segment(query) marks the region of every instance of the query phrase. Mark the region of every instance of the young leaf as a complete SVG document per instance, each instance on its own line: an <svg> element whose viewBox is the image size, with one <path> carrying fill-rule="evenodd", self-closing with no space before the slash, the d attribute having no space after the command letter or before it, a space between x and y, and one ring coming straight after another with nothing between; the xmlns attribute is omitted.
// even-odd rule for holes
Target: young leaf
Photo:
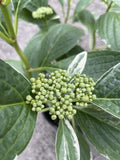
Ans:
<svg viewBox="0 0 120 160"><path fill-rule="evenodd" d="M87 58L87 52L84 51L84 52L79 53L73 60L69 66L68 67L68 72L71 76L72 77L73 77L75 73L80 73L81 74L85 66Z"/></svg>
<svg viewBox="0 0 120 160"><path fill-rule="evenodd" d="M93 35L95 31L95 21L94 17L91 12L90 12L87 10L83 10L75 14L74 18L73 16L73 21L75 22L79 21L84 25L86 26L90 34Z"/></svg>
<svg viewBox="0 0 120 160"><path fill-rule="evenodd" d="M80 160L80 150L78 140L76 135L73 129L68 120L60 120L59 126L57 134L56 144L56 148L57 160Z"/></svg>
<svg viewBox="0 0 120 160"><path fill-rule="evenodd" d="M86 66L85 64L85 69L83 70L83 74L84 73L88 76L93 78L95 81L103 75L101 74L103 74L109 69L115 65L120 62L120 52L114 51L107 50L103 51L94 51L88 52Z"/></svg>
<svg viewBox="0 0 120 160"><path fill-rule="evenodd" d="M103 109L110 114L120 119L120 95L119 97L120 93L120 63L118 64L105 73L97 83L97 85L95 87L95 93L98 99L94 100L93 103L97 105L99 107Z"/></svg>
<svg viewBox="0 0 120 160"><path fill-rule="evenodd" d="M98 20L97 25L98 33L101 38L112 48L110 49L116 50L120 50L120 44L119 46L120 38L119 34L120 32L120 13L108 12L110 13L107 13L101 16L100 17Z"/></svg>
<svg viewBox="0 0 120 160"><path fill-rule="evenodd" d="M35 127L36 119L36 113L31 112L31 107L25 103L26 95L28 95L30 91L30 85L28 81L19 73L6 63L1 60L0 61L0 88L1 86L0 93L0 159L3 160L12 160L24 150L31 138Z"/></svg>
<svg viewBox="0 0 120 160"><path fill-rule="evenodd" d="M77 115L75 116L79 126L85 134L90 142L91 142L98 151L100 153L106 157L112 159L110 160L116 159L114 160L119 160L120 156L120 149L119 151L120 143L120 126L116 127L117 126L112 126L112 122L115 123L113 122L115 121L111 121L111 124L107 124L107 117L104 116L105 114L102 115L103 112L95 112L95 108L94 110L93 115L88 112L82 111L77 111ZM116 119L116 123L119 124L119 119ZM109 119L111 119L109 114Z"/></svg>
<svg viewBox="0 0 120 160"><path fill-rule="evenodd" d="M76 6L74 13L75 14L81 11L87 7L93 0L79 0L79 1Z"/></svg>

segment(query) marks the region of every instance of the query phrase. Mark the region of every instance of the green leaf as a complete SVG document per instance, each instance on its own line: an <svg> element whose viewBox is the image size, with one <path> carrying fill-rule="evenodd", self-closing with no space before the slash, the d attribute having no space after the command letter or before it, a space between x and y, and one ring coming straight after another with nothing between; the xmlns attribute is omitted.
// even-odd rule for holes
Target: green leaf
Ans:
<svg viewBox="0 0 120 160"><path fill-rule="evenodd" d="M105 123L107 122L107 118L111 119L110 116L106 117L104 116L105 114L102 115L103 112L97 112L94 108L93 114L95 115L89 114L89 111L87 112L80 110L82 111L77 111L76 120L79 126L85 134L90 142L91 142L98 151L100 153L106 157L108 158L108 157L112 160L119 160L120 156L120 149L119 151L120 143L120 126L118 127L110 125L115 122L113 121L111 121L111 124ZM116 119L117 124L119 123L119 119ZM107 116L107 114L105 115Z"/></svg>
<svg viewBox="0 0 120 160"><path fill-rule="evenodd" d="M57 134L56 148L57 160L80 160L80 150L78 140L76 135L73 129L68 120L60 120L59 126Z"/></svg>
<svg viewBox="0 0 120 160"><path fill-rule="evenodd" d="M79 1L76 6L74 13L75 14L81 11L87 7L90 3L92 3L93 0L79 0Z"/></svg>
<svg viewBox="0 0 120 160"><path fill-rule="evenodd" d="M87 142L81 132L77 130L76 133L76 134L78 138L80 149L80 160L90 160L91 157L90 152L90 148ZM91 158L91 160L92 160L92 159Z"/></svg>
<svg viewBox="0 0 120 160"><path fill-rule="evenodd" d="M108 158L108 156L111 160L116 159L114 160L119 160L120 158L120 149L119 151L120 143L120 126L115 125L112 125L115 121L118 125L119 123L119 119L113 120L111 115L111 119L109 114L102 114L103 112L95 110L95 107L93 111L91 107L87 112L85 111L86 109L79 111L77 111L77 115L75 117L77 122L79 126L85 134L90 142L91 142L98 151L100 153L106 157ZM91 113L91 109L94 116L89 113L89 110ZM110 124L106 123L109 122L110 119L111 123Z"/></svg>
<svg viewBox="0 0 120 160"><path fill-rule="evenodd" d="M53 27L47 32L45 36L40 34L34 37L27 46L25 50L25 54L26 54L28 58L31 63L32 67L37 67L41 66L42 67L46 67L50 65L52 61L60 57L70 51L77 43L80 38L83 34L83 32L79 29L70 25L62 24L58 24L60 25L56 25ZM32 54L33 56L34 57L30 58ZM34 49L34 54L33 52Z"/></svg>
<svg viewBox="0 0 120 160"><path fill-rule="evenodd" d="M75 22L79 21L84 25L86 26L90 34L93 35L95 31L95 21L94 17L91 12L90 12L87 10L83 10L79 12L78 12L74 15L73 20Z"/></svg>
<svg viewBox="0 0 120 160"><path fill-rule="evenodd" d="M47 33L45 38L43 39L41 48L40 52L40 56L41 58L39 62L39 66L44 66L44 65L49 63L55 59L56 59L67 53L69 51L75 46L80 38L83 34L83 31L77 28L70 25L64 24L60 24L51 28L51 30Z"/></svg>
<svg viewBox="0 0 120 160"><path fill-rule="evenodd" d="M19 73L6 63L1 60L0 61L0 89L1 87L0 94L0 160L12 160L16 157L15 156L20 154L24 149L27 145L31 138L35 127L36 117L36 113L32 112L30 106L26 105L25 100L30 91L30 85L28 81Z"/></svg>
<svg viewBox="0 0 120 160"><path fill-rule="evenodd" d="M73 77L75 73L80 73L81 74L85 66L87 58L87 52L84 51L84 52L79 53L73 60L69 66L68 67L68 73L69 73L71 77Z"/></svg>
<svg viewBox="0 0 120 160"><path fill-rule="evenodd" d="M42 40L43 40L46 33L47 32L40 32L38 33L34 36L32 38L28 43L24 51L25 54L29 61L31 67L35 68L39 66L40 52Z"/></svg>
<svg viewBox="0 0 120 160"><path fill-rule="evenodd" d="M120 62L120 52L112 51L108 50L108 51L106 50L104 51L94 51L88 52L86 66L85 64L85 69L83 70L83 74L84 73L88 76L93 78L95 81L103 75L101 74L103 74L109 69L115 65Z"/></svg>
<svg viewBox="0 0 120 160"><path fill-rule="evenodd" d="M95 87L95 94L96 94L98 99L94 100L93 103L97 105L97 106L101 108L110 114L120 119L120 95L119 97L120 93L120 63L118 64L105 73L97 83Z"/></svg>
<svg viewBox="0 0 120 160"><path fill-rule="evenodd" d="M10 65L18 71L16 72L19 72L25 76L26 77L27 77L27 73L24 67L23 66L22 62L19 60L7 60L6 62Z"/></svg>
<svg viewBox="0 0 120 160"><path fill-rule="evenodd" d="M105 43L109 45L111 49L116 50L120 50L120 44L119 46L120 39L120 35L119 37L120 31L120 13L108 12L110 13L107 13L101 16L100 17L98 20L97 27L99 36L105 41Z"/></svg>

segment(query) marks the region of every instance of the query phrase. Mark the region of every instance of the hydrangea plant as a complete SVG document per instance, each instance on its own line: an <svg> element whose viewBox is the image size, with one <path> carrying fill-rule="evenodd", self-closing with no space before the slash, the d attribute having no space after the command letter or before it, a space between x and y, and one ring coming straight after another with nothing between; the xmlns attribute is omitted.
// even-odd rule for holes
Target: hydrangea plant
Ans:
<svg viewBox="0 0 120 160"><path fill-rule="evenodd" d="M61 23L59 17L51 6L49 5L48 0L0 0L0 37L15 49L21 60L8 60L6 61L0 60L0 160L12 160L24 150L31 138L35 128L36 120L38 113L48 112L53 122L57 119L59 121L56 139L56 154L57 160L89 160L93 158L88 144L88 140L96 148L99 153L111 160L120 160L120 154L120 96L120 46L119 44L120 38L119 34L120 30L120 15L118 11L120 11L120 2L117 0L100 0L107 6L104 14L100 15L95 18L94 14L86 9L89 4L92 3L92 0L79 0L72 16L70 16L70 11L71 5L75 1L67 0L67 11L65 6L66 2L63 0L58 0L62 8L64 23ZM29 41L23 52L20 48L17 39L18 21L20 18L39 27L40 31ZM80 39L84 34L83 30L74 25L75 22L79 22L87 27L89 35L89 50L87 53L80 45ZM103 40L105 41L105 45L100 48L96 48L96 33ZM66 24L72 18L74 24ZM14 16L13 22L12 20L12 12Z"/></svg>

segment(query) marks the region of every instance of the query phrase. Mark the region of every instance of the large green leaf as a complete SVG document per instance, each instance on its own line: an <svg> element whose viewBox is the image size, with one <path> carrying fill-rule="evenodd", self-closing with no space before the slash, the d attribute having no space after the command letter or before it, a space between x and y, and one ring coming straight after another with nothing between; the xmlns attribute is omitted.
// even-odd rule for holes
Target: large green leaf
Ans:
<svg viewBox="0 0 120 160"><path fill-rule="evenodd" d="M100 17L97 24L98 33L101 38L112 48L110 49L116 50L120 50L120 35L119 37L120 31L120 13L110 12L108 13L107 13L101 16Z"/></svg>
<svg viewBox="0 0 120 160"><path fill-rule="evenodd" d="M57 134L56 147L57 160L80 160L80 150L78 140L76 135L73 129L68 120L60 120L60 121Z"/></svg>
<svg viewBox="0 0 120 160"><path fill-rule="evenodd" d="M19 73L6 63L1 60L0 61L0 160L13 160L15 156L20 154L24 149L27 145L30 140L33 133L35 127L36 117L36 113L32 112L30 106L26 105L25 100L30 91L30 85L28 81Z"/></svg>
<svg viewBox="0 0 120 160"><path fill-rule="evenodd" d="M60 24L58 25L56 25L53 27L47 32L45 36L40 34L39 34L32 39L28 44L25 50L25 54L26 54L30 62L32 67L40 67L38 66L46 67L50 65L52 61L60 57L65 54L73 48L77 43L83 33L80 29L77 28L70 25ZM34 49L34 53L33 51Z"/></svg>
<svg viewBox="0 0 120 160"><path fill-rule="evenodd" d="M102 74L103 74L109 69L115 65L120 62L120 52L113 51L109 51L105 50L106 51L94 51L88 52L87 60L85 68L83 72L84 73L88 76L94 78L92 79L96 80L102 76Z"/></svg>
<svg viewBox="0 0 120 160"><path fill-rule="evenodd" d="M77 43L80 38L83 34L83 31L77 28L70 25L64 24L60 24L53 27L52 28L47 34L45 38L43 39L40 52L39 66L43 66L60 57L66 53L74 47Z"/></svg>
<svg viewBox="0 0 120 160"><path fill-rule="evenodd" d="M78 12L74 15L73 20L75 22L79 21L84 25L86 26L90 34L93 35L95 31L95 21L94 17L91 12L90 12L87 10L83 10L79 12Z"/></svg>
<svg viewBox="0 0 120 160"><path fill-rule="evenodd" d="M98 99L94 100L93 103L97 105L101 108L105 110L107 112L108 112L114 116L115 116L120 119L120 95L119 97L120 93L120 62L119 64L115 66L106 73L101 78L97 83L97 85L95 87L95 94L97 95Z"/></svg>
<svg viewBox="0 0 120 160"><path fill-rule="evenodd" d="M93 0L79 0L79 1L76 6L74 13L75 14L81 11L87 7Z"/></svg>
<svg viewBox="0 0 120 160"><path fill-rule="evenodd" d="M68 67L68 69L67 69L69 74L70 74L71 77L73 77L75 73L80 73L81 74L85 66L87 58L87 52L85 51L80 53L76 56L75 57Z"/></svg>
<svg viewBox="0 0 120 160"><path fill-rule="evenodd" d="M89 140L94 146L98 151L100 153L106 157L108 158L108 157L112 160L119 160L120 156L120 149L119 151L120 143L120 132L119 119L112 119L112 116L108 114L104 114L106 113L103 111L102 112L98 110L90 108L90 109L86 111L86 109L79 111L77 111L76 120L76 121ZM118 124L114 125L116 121L116 123ZM110 123L106 123L110 121Z"/></svg>

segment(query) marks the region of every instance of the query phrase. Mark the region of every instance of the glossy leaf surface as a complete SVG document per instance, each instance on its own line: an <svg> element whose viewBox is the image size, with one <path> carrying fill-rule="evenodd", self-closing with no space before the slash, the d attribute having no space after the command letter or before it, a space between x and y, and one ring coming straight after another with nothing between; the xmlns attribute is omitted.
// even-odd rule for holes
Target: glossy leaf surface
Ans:
<svg viewBox="0 0 120 160"><path fill-rule="evenodd" d="M102 76L102 74L103 74L108 70L115 65L120 62L120 52L114 51L104 50L106 51L94 51L88 52L87 60L84 71L82 72L84 73L88 76L94 78L92 79L96 80Z"/></svg>
<svg viewBox="0 0 120 160"><path fill-rule="evenodd" d="M71 160L75 159L76 160L80 160L80 150L78 140L76 135L73 129L68 120L60 120L60 121L57 134L56 147L57 160Z"/></svg>
<svg viewBox="0 0 120 160"><path fill-rule="evenodd" d="M0 111L0 160L12 160L16 157L15 156L20 154L24 149L27 145L31 138L35 127L36 117L36 113L33 113L30 106L26 105L25 100L30 91L30 85L28 81L19 73L6 63L1 60L0 61Z"/></svg>
<svg viewBox="0 0 120 160"><path fill-rule="evenodd" d="M108 158L108 156L111 160L116 159L114 160L119 160L120 154L120 149L119 151L120 143L120 132L119 119L112 119L112 116L108 114L103 111L102 112L98 110L98 112L95 108L93 111L91 107L87 112L86 109L77 112L76 119L76 120L78 123L78 124L87 137L88 139L94 146L98 151L100 153L106 157ZM115 122L118 124L114 125L114 123ZM108 121L109 119L110 121L110 122ZM108 122L110 123L107 123Z"/></svg>
<svg viewBox="0 0 120 160"><path fill-rule="evenodd" d="M110 69L109 71L105 73L103 77L101 77L101 78L97 83L95 87L95 94L96 94L98 99L94 100L93 103L100 107L107 112L120 119L120 95L119 97L120 93L120 62L119 64Z"/></svg>

